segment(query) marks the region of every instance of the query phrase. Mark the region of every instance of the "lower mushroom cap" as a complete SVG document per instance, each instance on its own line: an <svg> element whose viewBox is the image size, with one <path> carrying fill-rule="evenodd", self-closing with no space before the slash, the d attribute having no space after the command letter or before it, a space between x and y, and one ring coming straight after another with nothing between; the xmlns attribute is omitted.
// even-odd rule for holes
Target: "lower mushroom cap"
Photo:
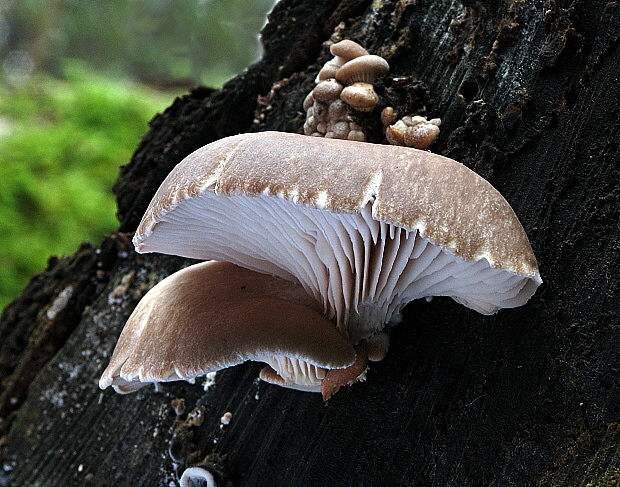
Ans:
<svg viewBox="0 0 620 487"><path fill-rule="evenodd" d="M166 278L147 293L137 306L125 325L111 359L99 382L102 389L111 385L120 393L132 392L146 383L188 379L250 360L261 360L269 356L283 356L324 369L343 368L353 364L356 356L352 345L336 329L334 324L322 316L315 300L308 295L301 286L272 276L257 273L226 262L211 261L193 265ZM291 376L288 380L303 383L307 378Z"/></svg>

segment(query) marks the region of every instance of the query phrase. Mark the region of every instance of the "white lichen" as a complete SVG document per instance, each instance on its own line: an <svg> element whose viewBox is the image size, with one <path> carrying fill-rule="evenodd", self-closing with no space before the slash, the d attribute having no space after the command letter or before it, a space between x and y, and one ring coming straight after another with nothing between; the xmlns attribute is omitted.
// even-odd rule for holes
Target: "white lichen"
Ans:
<svg viewBox="0 0 620 487"><path fill-rule="evenodd" d="M233 415L231 412L227 412L220 418L220 422L222 426L228 425L231 422Z"/></svg>
<svg viewBox="0 0 620 487"><path fill-rule="evenodd" d="M74 290L73 286L69 285L63 289L54 300L51 305L46 312L46 317L50 320L54 320L58 314L64 309L73 295Z"/></svg>

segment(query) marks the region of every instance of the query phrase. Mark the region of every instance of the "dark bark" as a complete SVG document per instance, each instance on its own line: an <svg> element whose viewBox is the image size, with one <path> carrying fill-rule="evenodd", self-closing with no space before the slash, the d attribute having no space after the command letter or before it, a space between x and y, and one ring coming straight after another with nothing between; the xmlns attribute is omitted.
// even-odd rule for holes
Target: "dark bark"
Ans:
<svg viewBox="0 0 620 487"><path fill-rule="evenodd" d="M158 116L116 184L122 232L107 239L99 249L85 245L71 258L53 261L4 313L0 324L1 440L4 467L0 485L97 485L134 486L169 485L177 471L215 452L235 486L401 485L406 486L612 486L620 481L620 208L620 4L602 1L388 1L379 2L284 0L278 4L265 31L265 59L218 91L200 89L176 100L166 112ZM367 381L342 390L324 405L318 395L283 389L255 381L260 366L245 364L219 373L211 389L179 382L125 396L99 391L95 382L106 364L123 323L145 290L186 262L180 259L156 255L138 256L127 246L126 233L133 230L160 180L190 151L219 137L251 130L302 131L301 104L328 52L321 46L341 20L345 22L341 33L389 60L392 74L375 87L395 108L411 110L425 104L429 116L443 118L442 134L432 150L461 161L491 181L512 204L531 239L545 282L528 305L487 318L445 299L409 304L403 323L393 329L393 343L386 359L372 366ZM376 114L359 118L377 142L382 142ZM74 290L65 305L57 296L69 286ZM232 411L232 423L220 428L220 416Z"/></svg>

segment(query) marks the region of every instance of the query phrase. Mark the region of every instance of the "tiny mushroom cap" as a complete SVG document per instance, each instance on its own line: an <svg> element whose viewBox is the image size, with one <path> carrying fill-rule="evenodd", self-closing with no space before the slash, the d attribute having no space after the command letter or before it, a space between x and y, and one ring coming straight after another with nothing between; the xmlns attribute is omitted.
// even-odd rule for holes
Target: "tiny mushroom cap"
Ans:
<svg viewBox="0 0 620 487"><path fill-rule="evenodd" d="M331 54L338 58L341 58L345 62L355 58L369 54L367 50L357 43L353 41L349 40L343 40L331 45L330 50Z"/></svg>
<svg viewBox="0 0 620 487"><path fill-rule="evenodd" d="M184 470L179 481L180 487L223 487L231 485L225 470L224 461L223 457L215 453L210 453L199 463Z"/></svg>
<svg viewBox="0 0 620 487"><path fill-rule="evenodd" d="M133 239L138 252L159 252L193 258L222 260L297 283L319 304L322 312L353 345L374 336L412 300L432 296L447 296L483 314L493 314L500 308L523 306L542 282L528 238L510 205L488 182L458 162L435 154L406 147L380 145L275 132L264 132L227 137L194 151L171 172L155 195ZM354 354L339 343L338 362L330 353L320 359L314 357L311 344L294 356L324 369L350 367ZM233 358L217 358L220 367L261 355L282 356L267 349L256 350L237 341L230 349L240 346ZM130 373L107 374L102 385L111 384L117 375L130 383L141 376L148 378L151 371L136 364ZM238 302L236 322L248 318L248 312ZM274 326L280 330L293 325L280 316ZM159 375L179 375L174 369L161 371ZM328 321L318 334L325 341ZM208 371L210 367L194 366L193 371ZM279 365L275 359L268 364L275 370Z"/></svg>
<svg viewBox="0 0 620 487"><path fill-rule="evenodd" d="M340 68L342 64L334 60L330 60L322 67L317 76L315 80L317 84L322 81L335 78L336 74Z"/></svg>
<svg viewBox="0 0 620 487"><path fill-rule="evenodd" d="M336 74L336 79L345 85L348 85L357 82L373 83L376 78L386 74L389 70L389 63L379 56L373 55L364 55L351 60L342 65Z"/></svg>
<svg viewBox="0 0 620 487"><path fill-rule="evenodd" d="M404 138L404 134L408 127L402 120L398 120L397 122L392 125L386 126L386 137L389 143L394 145L403 146L405 145Z"/></svg>
<svg viewBox="0 0 620 487"><path fill-rule="evenodd" d="M405 145L411 147L424 150L428 149L437 138L440 132L439 126L429 123L421 123L414 126L408 127L404 134L403 140Z"/></svg>
<svg viewBox="0 0 620 487"><path fill-rule="evenodd" d="M393 107L388 106L383 109L381 113L381 121L384 126L388 126L396 122L397 118L397 114Z"/></svg>
<svg viewBox="0 0 620 487"><path fill-rule="evenodd" d="M330 46L330 51L335 57L327 62L322 68L317 76L316 81L317 83L321 81L335 77L340 67L348 61L359 56L368 55L368 52L361 46L353 41L348 40L344 40Z"/></svg>
<svg viewBox="0 0 620 487"><path fill-rule="evenodd" d="M334 100L338 99L344 87L339 82L332 78L320 82L315 87L312 92L313 98L319 102L328 103Z"/></svg>
<svg viewBox="0 0 620 487"><path fill-rule="evenodd" d="M379 98L371 84L367 83L358 82L344 88L340 94L340 98L354 109L362 111L370 111L377 105Z"/></svg>
<svg viewBox="0 0 620 487"><path fill-rule="evenodd" d="M227 262L210 261L193 265L171 275L152 288L140 302L126 323L109 364L100 380L101 389L112 385L117 392L130 393L149 383L193 378L249 360L254 360L276 365L273 380L283 386L319 392L326 370L345 368L355 364L356 354L351 344L321 312L317 302L305 292L302 286L265 274L260 274Z"/></svg>

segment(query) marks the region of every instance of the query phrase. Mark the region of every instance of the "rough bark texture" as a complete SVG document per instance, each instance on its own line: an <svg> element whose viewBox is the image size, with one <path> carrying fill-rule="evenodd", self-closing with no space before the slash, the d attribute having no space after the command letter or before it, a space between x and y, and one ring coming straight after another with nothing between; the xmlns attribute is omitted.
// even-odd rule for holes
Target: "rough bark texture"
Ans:
<svg viewBox="0 0 620 487"><path fill-rule="evenodd" d="M3 464L0 485L23 486L172 486L179 471L204 459L225 471L234 486L605 486L620 483L620 4L601 0L550 1L390 0L381 1L281 0L264 31L265 55L262 61L218 91L199 89L177 100L156 119L116 184L121 228L98 248L84 244L73 257L54 260L5 311L0 322L0 442ZM459 160L491 181L513 206L530 237L545 282L527 306L485 318L446 299L409 304L403 323L394 328L388 357L371 368L366 382L344 389L324 405L318 395L287 390L255 381L260 366L247 364L218 373L215 385L170 384L123 397L95 386L125 320L144 291L187 262L173 257L134 254L125 235L133 231L153 192L171 168L193 149L223 136L251 130L302 131L302 103L321 64L330 57L322 45L342 20L341 34L389 60L392 73L375 87L384 100L402 112L425 105L428 116L443 118L442 134L431 150ZM359 118L377 143L383 141L377 113ZM219 419L227 410L233 414L231 424L222 427Z"/></svg>

